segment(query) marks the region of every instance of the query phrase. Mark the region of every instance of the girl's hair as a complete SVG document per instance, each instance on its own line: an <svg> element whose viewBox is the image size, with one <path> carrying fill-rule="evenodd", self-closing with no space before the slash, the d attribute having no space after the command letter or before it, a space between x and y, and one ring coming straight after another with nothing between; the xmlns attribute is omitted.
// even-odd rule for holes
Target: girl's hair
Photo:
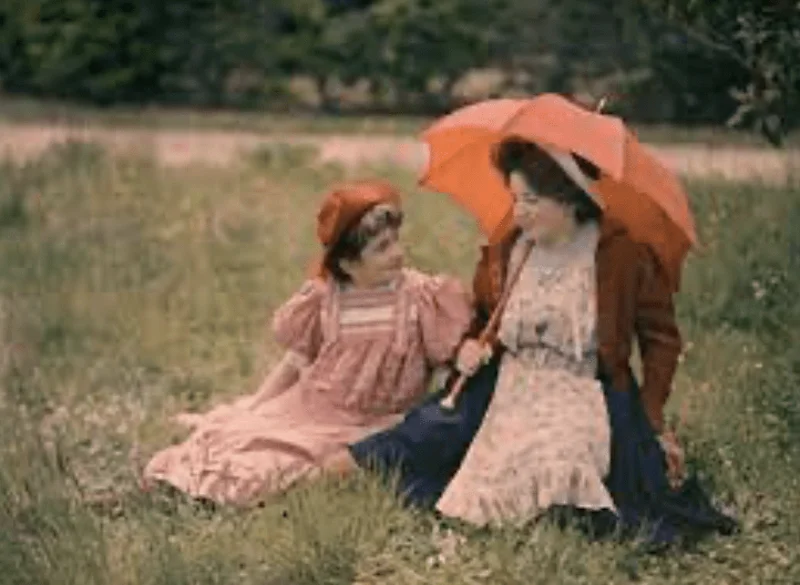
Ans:
<svg viewBox="0 0 800 585"><path fill-rule="evenodd" d="M493 154L493 163L502 174L507 185L512 172L519 171L537 195L557 201L562 204L572 207L576 222L582 224L592 220L598 220L601 216L601 209L583 189L577 185L548 153L534 143L514 138L498 144ZM583 173L594 181L600 176L599 168L579 155L571 154Z"/></svg>
<svg viewBox="0 0 800 585"><path fill-rule="evenodd" d="M341 260L358 261L369 242L388 228L398 229L402 225L403 219L403 211L391 204L383 203L375 206L368 210L354 226L346 229L336 243L329 250L325 256L324 266L337 281L344 283L350 282L351 278L341 267Z"/></svg>

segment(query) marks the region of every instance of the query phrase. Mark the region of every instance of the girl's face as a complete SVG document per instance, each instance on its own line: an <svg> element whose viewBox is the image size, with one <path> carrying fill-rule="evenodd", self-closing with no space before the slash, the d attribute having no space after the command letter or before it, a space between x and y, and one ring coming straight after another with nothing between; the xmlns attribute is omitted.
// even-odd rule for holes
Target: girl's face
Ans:
<svg viewBox="0 0 800 585"><path fill-rule="evenodd" d="M526 234L537 242L546 244L556 242L568 237L577 225L571 208L549 197L542 197L534 192L521 172L515 171L509 176L509 186L514 198L514 204L513 213L515 222Z"/></svg>
<svg viewBox="0 0 800 585"><path fill-rule="evenodd" d="M381 231L367 242L358 260L342 260L340 264L343 270L351 277L353 286L357 288L374 288L390 284L399 277L404 263L404 254L399 239L398 228L388 227Z"/></svg>

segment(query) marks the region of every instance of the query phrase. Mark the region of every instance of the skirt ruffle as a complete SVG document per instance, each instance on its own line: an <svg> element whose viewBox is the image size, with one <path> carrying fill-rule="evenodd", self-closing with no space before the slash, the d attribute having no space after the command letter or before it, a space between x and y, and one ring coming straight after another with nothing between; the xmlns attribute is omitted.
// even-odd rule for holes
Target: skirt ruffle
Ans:
<svg viewBox="0 0 800 585"><path fill-rule="evenodd" d="M611 458L610 471L604 482L614 502L617 513L589 514L587 526L594 536L617 535L642 538L652 544L672 544L684 538L695 539L711 533L731 534L737 530L739 523L716 508L695 477L688 478L679 490L671 489L667 478L664 452L642 408L638 389L635 385L627 391L617 391L601 379L611 426ZM495 357L468 381L453 411L442 409L438 402L447 391L440 390L414 409L396 426L350 445L350 451L360 466L394 475L399 493L409 504L426 509L433 509L460 465L482 421L493 395L499 368L499 357Z"/></svg>

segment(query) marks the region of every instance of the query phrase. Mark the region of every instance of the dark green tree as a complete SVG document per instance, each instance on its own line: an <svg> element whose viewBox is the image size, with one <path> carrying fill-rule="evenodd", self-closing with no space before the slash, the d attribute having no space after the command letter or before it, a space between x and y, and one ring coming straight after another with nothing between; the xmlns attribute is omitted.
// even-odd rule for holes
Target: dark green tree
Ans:
<svg viewBox="0 0 800 585"><path fill-rule="evenodd" d="M746 83L723 89L729 91L739 104L729 121L733 125L746 125L758 131L773 145L780 146L787 135L800 124L800 71L797 66L800 61L800 4L794 0L643 0L647 5L681 26L691 38L725 56L746 75Z"/></svg>

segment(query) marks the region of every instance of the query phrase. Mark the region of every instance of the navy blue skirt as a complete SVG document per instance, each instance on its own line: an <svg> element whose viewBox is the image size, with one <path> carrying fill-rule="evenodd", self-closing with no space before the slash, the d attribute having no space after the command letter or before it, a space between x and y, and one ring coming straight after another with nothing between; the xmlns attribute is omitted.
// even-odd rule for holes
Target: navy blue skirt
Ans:
<svg viewBox="0 0 800 585"><path fill-rule="evenodd" d="M717 510L693 476L678 490L671 489L667 480L665 455L641 405L637 385L626 392L618 392L604 381L603 385L611 426L611 469L605 482L618 510L618 515L586 513L580 525L589 529L594 536L616 535L641 537L655 544L669 544L685 538L693 539L712 532L730 534L736 530L737 523ZM410 504L431 510L459 467L487 411L497 380L500 357L496 356L467 382L454 410L441 409L439 402L446 393L445 389L438 391L412 410L395 427L368 437L350 446L351 453L359 465L394 477L400 495Z"/></svg>
<svg viewBox="0 0 800 585"><path fill-rule="evenodd" d="M453 411L441 407L439 403L448 390L442 389L428 397L423 403L411 410L399 424L387 430L370 436L350 446L351 454L360 466L385 473L394 472L399 492L408 503L424 508L432 508L458 469L471 443L481 424L494 392L499 368L499 358L494 358L467 381Z"/></svg>
<svg viewBox="0 0 800 585"><path fill-rule="evenodd" d="M618 509L617 529L629 536L641 535L645 539L656 544L667 544L682 540L692 541L710 533L732 534L738 527L737 522L716 509L708 495L701 487L696 476L688 477L679 489L672 489L667 478L666 457L641 404L638 385L634 384L629 391L616 391L605 381L603 385L611 428L611 468L605 483Z"/></svg>

